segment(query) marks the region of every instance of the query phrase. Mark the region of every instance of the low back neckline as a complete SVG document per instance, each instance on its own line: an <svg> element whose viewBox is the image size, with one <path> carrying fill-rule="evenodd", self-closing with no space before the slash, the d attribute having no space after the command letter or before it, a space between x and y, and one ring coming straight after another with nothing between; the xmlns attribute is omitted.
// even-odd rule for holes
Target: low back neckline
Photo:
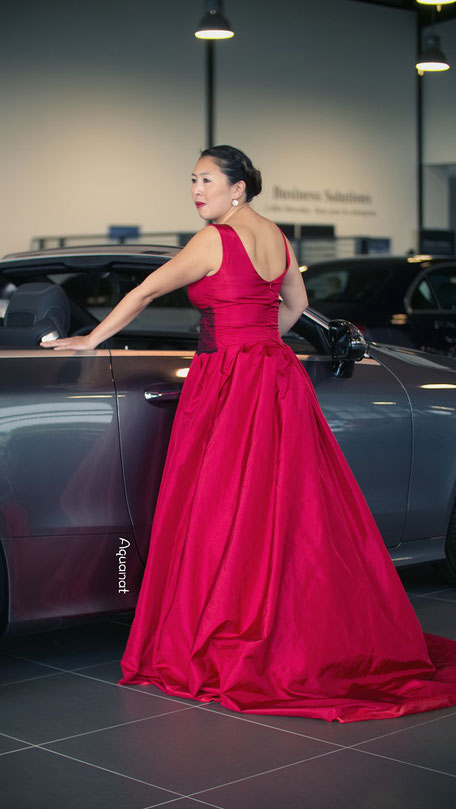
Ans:
<svg viewBox="0 0 456 809"><path fill-rule="evenodd" d="M253 270L259 279L266 284L271 285L280 279L288 271L290 263L290 257L284 234L283 233L280 228L278 228L283 238L286 251L286 266L283 272L274 278L270 280L263 278L257 270L251 259L243 242L239 234L234 227L226 223L218 225L214 223L216 227L228 227L235 233L248 260ZM213 276L217 275L219 271L212 274ZM211 276L205 276L208 277L213 277Z"/></svg>

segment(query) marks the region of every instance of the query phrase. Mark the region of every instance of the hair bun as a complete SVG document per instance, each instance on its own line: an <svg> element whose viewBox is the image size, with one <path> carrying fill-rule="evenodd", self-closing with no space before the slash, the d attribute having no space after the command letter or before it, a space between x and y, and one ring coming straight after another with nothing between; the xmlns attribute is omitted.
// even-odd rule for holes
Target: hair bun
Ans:
<svg viewBox="0 0 456 809"><path fill-rule="evenodd" d="M250 167L248 164L245 168L245 172L248 182L246 179L246 185L248 185L252 196L253 197L261 193L262 187L262 179L260 171L257 169L250 163Z"/></svg>

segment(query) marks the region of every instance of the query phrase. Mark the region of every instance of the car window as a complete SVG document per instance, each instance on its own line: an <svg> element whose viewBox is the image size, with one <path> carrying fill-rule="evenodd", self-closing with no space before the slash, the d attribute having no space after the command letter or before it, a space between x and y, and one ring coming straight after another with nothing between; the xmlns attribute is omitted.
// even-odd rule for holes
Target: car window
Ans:
<svg viewBox="0 0 456 809"><path fill-rule="evenodd" d="M101 269L68 271L63 265L46 265L41 264L31 268L5 271L1 276L2 282L0 290L0 316L6 312L10 296L23 282L45 282L59 285L66 293L70 303L70 317L69 336L88 333L99 321L103 319L126 294L143 280L154 269L149 265L116 265ZM117 335L101 347L118 347L126 344L125 335L129 336L128 343L130 348L181 348L193 348L198 338L199 312L191 306L185 287L156 299L127 326L124 332ZM4 323L1 317L0 326Z"/></svg>
<svg viewBox="0 0 456 809"><path fill-rule="evenodd" d="M368 269L359 267L352 267L345 269L330 269L324 270L310 269L303 276L310 303L318 309L318 302L328 301L341 302L366 302L388 278L390 271L386 268L376 268Z"/></svg>
<svg viewBox="0 0 456 809"><path fill-rule="evenodd" d="M98 321L102 320L121 299L128 292L144 280L145 273L138 273L127 267L121 273L120 270L103 273L89 273L67 276L61 280L61 284L71 299L83 307ZM126 335L130 336L135 334L192 335L197 339L199 334L200 312L190 304L186 287L183 287L160 297L151 302L124 330ZM309 353L315 350L313 346L295 331L291 330L284 337L284 341L297 352Z"/></svg>
<svg viewBox="0 0 456 809"><path fill-rule="evenodd" d="M413 292L410 302L411 309L416 311L430 309L434 310L438 308L438 304L434 294L426 278L423 278Z"/></svg>
<svg viewBox="0 0 456 809"><path fill-rule="evenodd" d="M0 279L0 325L2 324L9 302L10 297L15 290L16 289L16 285L5 279Z"/></svg>
<svg viewBox="0 0 456 809"><path fill-rule="evenodd" d="M49 278L62 286L69 298L89 313L92 318L98 322L105 318L126 294L142 282L150 270L143 272L127 267L98 272L89 272L60 276L54 275ZM125 328L128 333L145 332L157 334L182 333L196 333L199 320L199 312L191 306L185 287L172 292L155 299Z"/></svg>
<svg viewBox="0 0 456 809"><path fill-rule="evenodd" d="M427 278L428 282L432 289L438 302L440 309L456 311L456 268L447 268L435 269L429 272Z"/></svg>
<svg viewBox="0 0 456 809"><path fill-rule="evenodd" d="M102 320L129 291L142 282L151 271L151 266L123 265L117 264L104 270L68 271L63 267L41 266L34 271L3 274L4 295L0 287L0 319L2 306L6 310L10 296L20 284L31 281L52 282L64 288L70 302L71 318L69 335L88 333L98 322ZM199 333L200 311L191 305L185 286L155 299L120 333L115 335L101 347L141 349L196 349ZM320 348L312 345L306 337L291 329L282 339L298 353L314 353Z"/></svg>

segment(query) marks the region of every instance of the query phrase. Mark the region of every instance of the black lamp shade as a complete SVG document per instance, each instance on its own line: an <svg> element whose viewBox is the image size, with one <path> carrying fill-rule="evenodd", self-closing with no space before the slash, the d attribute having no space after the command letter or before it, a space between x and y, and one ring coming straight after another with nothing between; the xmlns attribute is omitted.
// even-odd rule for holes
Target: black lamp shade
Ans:
<svg viewBox="0 0 456 809"><path fill-rule="evenodd" d="M231 38L234 34L233 30L222 12L221 4L220 0L208 0L207 5L207 11L195 32L196 38L209 39L218 39Z"/></svg>
<svg viewBox="0 0 456 809"><path fill-rule="evenodd" d="M437 71L448 70L450 66L446 57L440 47L440 39L437 35L433 34L426 37L425 46L421 51L417 59L416 66L420 72L431 71Z"/></svg>

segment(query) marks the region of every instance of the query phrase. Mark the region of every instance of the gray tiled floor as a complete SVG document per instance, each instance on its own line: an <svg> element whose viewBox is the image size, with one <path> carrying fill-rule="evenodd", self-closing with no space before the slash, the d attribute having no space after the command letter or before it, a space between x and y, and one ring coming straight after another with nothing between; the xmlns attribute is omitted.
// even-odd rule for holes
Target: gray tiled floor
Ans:
<svg viewBox="0 0 456 809"><path fill-rule="evenodd" d="M290 716L240 715L221 707L218 703L203 704L165 696L157 687L117 687L120 674L119 661L128 634L129 620L124 618L0 641L0 775L2 804L9 809L146 809L159 806L186 809L208 806L223 809L296 809L455 809L456 797L456 707L386 720L341 724ZM456 588L439 580L431 565L399 572L424 630L456 639Z"/></svg>

